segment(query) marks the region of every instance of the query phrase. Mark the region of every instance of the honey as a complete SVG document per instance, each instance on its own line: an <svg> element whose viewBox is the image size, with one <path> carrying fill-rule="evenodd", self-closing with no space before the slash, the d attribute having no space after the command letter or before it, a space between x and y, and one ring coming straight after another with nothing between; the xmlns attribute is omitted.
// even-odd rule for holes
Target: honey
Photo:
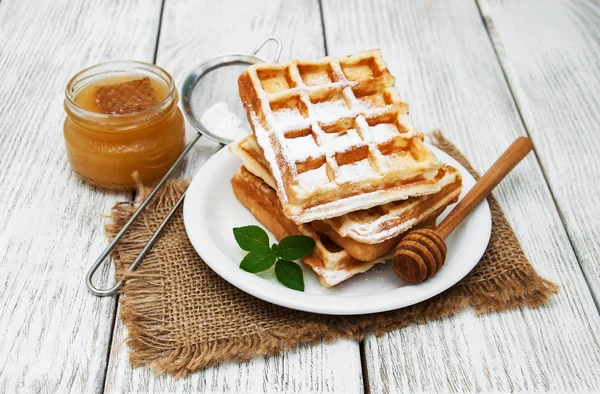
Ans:
<svg viewBox="0 0 600 394"><path fill-rule="evenodd" d="M152 183L164 175L183 151L185 142L185 128L182 114L177 106L178 94L171 76L155 65L138 62L112 62L95 66L78 73L69 83L66 90L65 108L67 115L64 124L64 136L67 155L74 171L91 184L109 189L126 190L135 188L134 173L138 174L139 179L144 183Z"/></svg>
<svg viewBox="0 0 600 394"><path fill-rule="evenodd" d="M106 77L86 86L79 92L75 98L75 103L86 110L98 113L115 114L123 114L139 112L148 109L162 101L168 96L169 91L167 85L157 79L144 76L138 76L126 75L122 76Z"/></svg>

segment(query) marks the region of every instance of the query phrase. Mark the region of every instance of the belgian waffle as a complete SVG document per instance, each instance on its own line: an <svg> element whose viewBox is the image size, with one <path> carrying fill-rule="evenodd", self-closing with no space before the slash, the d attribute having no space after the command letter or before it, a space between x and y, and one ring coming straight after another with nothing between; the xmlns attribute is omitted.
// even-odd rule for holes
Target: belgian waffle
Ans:
<svg viewBox="0 0 600 394"><path fill-rule="evenodd" d="M332 287L355 275L366 271L380 261L361 262L354 258L342 248L333 242L325 235L315 230L312 226L305 224L297 224L284 216L282 206L275 191L259 178L251 174L245 167L241 167L231 180L233 190L238 200L249 209L258 221L274 234L278 240L290 235L299 234L309 236L317 241L314 251L301 261L306 264L317 274L321 283L325 287Z"/></svg>
<svg viewBox="0 0 600 394"><path fill-rule="evenodd" d="M346 237L365 244L380 243L387 239L393 238L407 231L423 221L439 216L447 206L458 201L462 188L462 178L459 171L450 166L446 166L446 173L440 181L441 189L438 193L415 197L378 206L364 210L349 213L340 217L312 222L314 226L325 232L333 231L341 237Z"/></svg>
<svg viewBox="0 0 600 394"><path fill-rule="evenodd" d="M325 219L411 197L439 192L441 188L440 180L445 174L443 164L423 145L423 135L415 130L408 115L408 105L402 101L394 86L395 81L377 49L341 58L327 57L319 61L293 61L274 64L259 64L249 67L238 79L240 95L255 136L273 177L285 215L297 223Z"/></svg>
<svg viewBox="0 0 600 394"><path fill-rule="evenodd" d="M442 168L446 172L439 182L441 190L436 193L390 203L360 211L348 213L339 217L311 222L313 226L326 234L355 257L364 261L371 259L381 250L388 251L391 247L382 247L382 243L395 245L398 236L422 222L429 220L435 224L435 218L450 204L457 201L461 191L462 179L459 171L449 165ZM268 165L262 155L254 137L251 135L229 146L230 151L242 160L245 167L253 174L265 181L270 187L275 188L276 184L269 171ZM377 248L369 248L369 245L377 245Z"/></svg>

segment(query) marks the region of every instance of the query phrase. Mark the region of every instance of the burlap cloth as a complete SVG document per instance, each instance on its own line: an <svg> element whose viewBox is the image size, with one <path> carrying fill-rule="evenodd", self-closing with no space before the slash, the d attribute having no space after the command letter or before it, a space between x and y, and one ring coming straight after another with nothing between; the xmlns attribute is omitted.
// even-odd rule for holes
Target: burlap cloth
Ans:
<svg viewBox="0 0 600 394"><path fill-rule="evenodd" d="M275 354L303 343L335 340L339 338L361 339L368 333L379 335L392 330L454 314L469 305L479 312L498 311L525 306L539 307L558 291L557 285L540 277L531 266L496 200L489 198L493 222L491 240L482 260L463 280L438 296L413 306L390 312L358 316L330 316L300 312L267 303L242 292L219 277L201 260L189 242L184 227L181 210L174 218L136 271L124 275L125 282L121 298L121 317L128 327L131 365L138 366L149 363L156 374L168 373L176 377L183 377L204 367L228 360L243 361L255 356ZM176 180L169 183L161 194L156 197L115 250L113 255L119 278L189 184L184 180ZM134 207L126 202L116 204L111 213L112 222L106 226L108 237L114 236L132 214ZM437 146L451 155L476 176L466 158L437 132L434 137ZM149 192L148 188L140 187L142 199Z"/></svg>

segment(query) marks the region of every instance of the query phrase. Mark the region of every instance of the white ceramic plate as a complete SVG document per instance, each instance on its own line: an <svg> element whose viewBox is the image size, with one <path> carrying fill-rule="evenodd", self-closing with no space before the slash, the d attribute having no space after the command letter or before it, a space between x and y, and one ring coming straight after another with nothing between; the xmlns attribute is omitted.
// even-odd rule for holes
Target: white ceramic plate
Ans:
<svg viewBox="0 0 600 394"><path fill-rule="evenodd" d="M192 245L205 262L220 276L243 291L268 302L298 310L326 314L347 315L373 313L401 308L426 300L444 291L459 281L478 263L488 244L491 232L491 215L487 200L479 205L465 221L447 238L448 252L446 263L434 277L417 285L410 285L403 282L394 274L390 264L378 264L366 273L358 275L333 288L327 289L321 286L316 275L307 267L301 264L304 273L305 291L301 292L288 289L277 282L272 269L258 275L245 272L237 267L246 253L240 249L235 240L232 231L234 227L260 224L253 216L235 197L229 181L241 165L241 161L230 153L227 148L223 148L203 165L188 188L183 211L186 230ZM455 160L435 147L429 146L440 159L460 170L463 177L463 196L475 183L474 178ZM271 243L276 242L275 238L269 233Z"/></svg>

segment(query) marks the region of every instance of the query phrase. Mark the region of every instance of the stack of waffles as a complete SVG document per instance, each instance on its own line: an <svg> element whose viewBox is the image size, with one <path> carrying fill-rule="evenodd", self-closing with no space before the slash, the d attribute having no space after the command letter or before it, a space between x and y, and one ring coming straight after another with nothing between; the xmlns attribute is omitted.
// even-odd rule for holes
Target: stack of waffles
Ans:
<svg viewBox="0 0 600 394"><path fill-rule="evenodd" d="M390 252L407 230L422 226L432 226L443 210L458 199L462 184L460 171L439 161L423 142L423 135L415 130L408 115L408 105L403 102L394 86L395 81L377 49L341 58L327 57L318 61L293 61L275 64L260 64L251 66L238 78L239 90L253 134L231 145L230 151L242 160L243 165L231 181L236 198L278 239L295 234L308 235L316 241L315 250L302 261L315 271L323 286L330 287L370 268Z"/></svg>

